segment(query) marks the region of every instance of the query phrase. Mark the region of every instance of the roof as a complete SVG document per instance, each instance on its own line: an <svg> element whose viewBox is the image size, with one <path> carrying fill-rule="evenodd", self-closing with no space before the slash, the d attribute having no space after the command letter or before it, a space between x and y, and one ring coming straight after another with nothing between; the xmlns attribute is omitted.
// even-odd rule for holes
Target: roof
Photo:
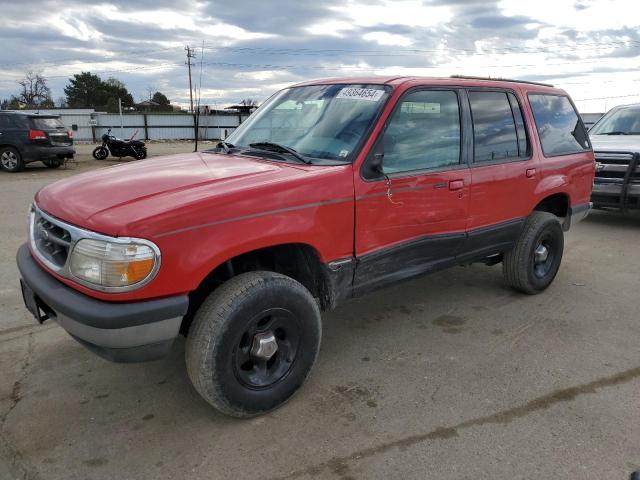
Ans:
<svg viewBox="0 0 640 480"><path fill-rule="evenodd" d="M300 83L292 86L318 85L329 84L373 84L388 85L395 87L408 83L416 86L421 85L460 86L473 87L485 86L484 87L514 88L514 85L527 90L536 91L561 92L563 91L548 84L506 79L464 76L442 77L393 76L364 76L360 77L342 77L318 79Z"/></svg>
<svg viewBox="0 0 640 480"><path fill-rule="evenodd" d="M44 113L42 114L30 112L24 112L9 110L5 110L7 111L2 111L2 113L8 113L10 114L24 116L38 118L60 118L60 115L56 114Z"/></svg>

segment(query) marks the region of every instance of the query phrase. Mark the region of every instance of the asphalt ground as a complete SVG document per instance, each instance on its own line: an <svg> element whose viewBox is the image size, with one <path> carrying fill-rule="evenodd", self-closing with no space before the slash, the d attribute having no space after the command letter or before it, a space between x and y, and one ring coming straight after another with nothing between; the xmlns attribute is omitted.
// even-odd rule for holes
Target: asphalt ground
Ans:
<svg viewBox="0 0 640 480"><path fill-rule="evenodd" d="M176 342L170 356L152 363L127 365L109 363L88 352L53 322L37 326L22 305L14 252L26 239L26 211L36 190L52 181L112 163L88 160L91 146L79 145L78 162L55 172L35 163L19 174L0 173L0 232L3 246L0 255L0 479L321 479L626 479L640 464L640 216L597 211L567 234L563 264L554 285L540 296L524 296L504 286L500 266L460 267L395 286L349 302L324 316L323 341L319 359L307 384L284 408L251 421L226 418L209 407L191 387L185 371L183 338ZM150 155L192 150L191 144L150 144Z"/></svg>

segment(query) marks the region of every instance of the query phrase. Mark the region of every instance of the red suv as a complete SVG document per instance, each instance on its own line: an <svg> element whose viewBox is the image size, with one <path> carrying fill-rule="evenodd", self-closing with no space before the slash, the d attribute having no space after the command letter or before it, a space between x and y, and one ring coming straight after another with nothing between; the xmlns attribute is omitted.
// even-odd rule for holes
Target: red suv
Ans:
<svg viewBox="0 0 640 480"><path fill-rule="evenodd" d="M320 313L345 300L391 283L460 264L502 262L506 284L531 295L547 289L558 271L563 253L563 231L589 213L595 163L587 133L567 93L551 86L524 82L469 78L383 78L371 77L313 81L282 90L271 97L224 142L212 151L169 156L78 175L43 188L36 196L30 214L29 242L19 249L17 256L26 306L40 322L52 317L80 343L109 360L124 362L152 360L166 353L179 333L186 336L186 365L195 388L211 405L231 416L253 416L280 406L302 385L317 357L321 335Z"/></svg>

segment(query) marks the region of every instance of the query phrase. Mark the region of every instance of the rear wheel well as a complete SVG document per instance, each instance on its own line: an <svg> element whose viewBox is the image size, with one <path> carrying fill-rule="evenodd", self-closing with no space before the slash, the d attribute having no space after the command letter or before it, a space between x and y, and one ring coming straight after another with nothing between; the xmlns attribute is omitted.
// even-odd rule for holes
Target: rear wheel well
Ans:
<svg viewBox="0 0 640 480"><path fill-rule="evenodd" d="M261 270L275 272L291 277L306 287L318 301L321 309L326 309L331 303L331 290L328 275L316 250L311 246L304 244L284 244L251 251L232 258L219 265L205 277L196 290L192 291L189 295L189 306L188 311L184 318L181 330L186 336L195 313L211 292L231 278L243 273Z"/></svg>
<svg viewBox="0 0 640 480"><path fill-rule="evenodd" d="M536 211L542 211L551 213L560 218L566 218L568 214L570 204L568 195L563 193L559 193L557 194L551 195L543 199L534 209Z"/></svg>

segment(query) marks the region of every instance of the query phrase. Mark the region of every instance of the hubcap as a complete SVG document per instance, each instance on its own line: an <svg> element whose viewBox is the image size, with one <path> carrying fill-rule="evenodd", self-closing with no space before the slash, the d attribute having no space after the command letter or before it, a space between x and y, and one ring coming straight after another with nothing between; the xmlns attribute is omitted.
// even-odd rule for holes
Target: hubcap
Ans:
<svg viewBox="0 0 640 480"><path fill-rule="evenodd" d="M535 276L543 280L553 269L556 258L557 241L552 234L547 233L540 239L538 244L533 253L533 267Z"/></svg>
<svg viewBox="0 0 640 480"><path fill-rule="evenodd" d="M243 332L238 339L233 352L233 357L234 372L239 381L247 387L253 389L262 389L267 388L286 377L295 362L299 347L301 334L299 322L289 310L278 308L264 310L247 322Z"/></svg>
<svg viewBox="0 0 640 480"><path fill-rule="evenodd" d="M267 360L271 359L278 349L278 345L273 332L269 331L256 334L253 339L251 354L258 359Z"/></svg>
<svg viewBox="0 0 640 480"><path fill-rule="evenodd" d="M10 169L14 169L17 165L18 163L18 159L14 152L8 151L2 154L1 158L2 164L5 168Z"/></svg>
<svg viewBox="0 0 640 480"><path fill-rule="evenodd" d="M542 245L539 245L535 251L535 262L538 263L542 263L546 261L548 257L549 253L548 249L545 245L541 244Z"/></svg>

